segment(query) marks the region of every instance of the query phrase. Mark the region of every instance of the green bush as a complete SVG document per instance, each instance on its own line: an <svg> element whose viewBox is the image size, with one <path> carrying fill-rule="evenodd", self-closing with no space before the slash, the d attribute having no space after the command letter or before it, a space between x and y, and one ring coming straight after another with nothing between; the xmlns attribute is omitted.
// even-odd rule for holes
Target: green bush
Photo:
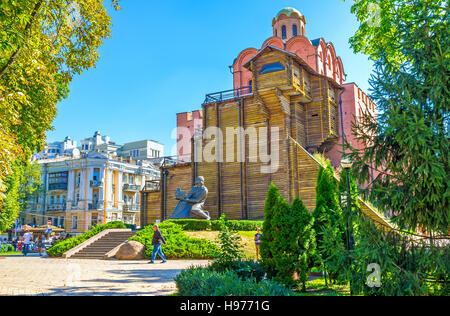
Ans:
<svg viewBox="0 0 450 316"><path fill-rule="evenodd" d="M206 220L188 219L179 219L175 220L168 220L164 222L172 222L182 226L183 231L207 231L205 230L220 231L220 220L214 220L210 221ZM261 228L263 224L263 221L243 220L227 220L227 224L230 229L236 231L255 231L259 227Z"/></svg>
<svg viewBox="0 0 450 316"><path fill-rule="evenodd" d="M9 244L4 244L0 246L0 253L3 253L14 252L15 250L14 246L13 246Z"/></svg>
<svg viewBox="0 0 450 316"><path fill-rule="evenodd" d="M259 282L264 279L265 275L265 271L259 263L252 260L235 260L237 261L225 262L215 261L209 266L209 270L219 272L234 271L242 280L246 280L252 278Z"/></svg>
<svg viewBox="0 0 450 316"><path fill-rule="evenodd" d="M168 220L165 222L172 222L177 224L181 226L184 231L203 231L211 229L211 221L206 220L186 219L178 219L174 220Z"/></svg>
<svg viewBox="0 0 450 316"><path fill-rule="evenodd" d="M230 230L237 231L256 231L258 227L262 229L263 221L241 220L227 220L227 225ZM220 230L220 225L219 221L214 221L212 224L212 230Z"/></svg>
<svg viewBox="0 0 450 316"><path fill-rule="evenodd" d="M291 290L276 282L269 280L263 280L259 282L252 278L243 280L233 271L219 272L206 268L196 267L192 267L183 271L174 278L177 285L179 295L184 296L293 296L294 294Z"/></svg>
<svg viewBox="0 0 450 316"><path fill-rule="evenodd" d="M125 229L126 227L123 222L117 221L95 226L89 231L79 236L66 239L57 243L51 247L47 251L47 255L51 257L59 257L63 255L67 251L77 246L106 229Z"/></svg>
<svg viewBox="0 0 450 316"><path fill-rule="evenodd" d="M171 259L210 259L214 258L218 255L219 251L217 246L207 240L198 238L192 238L185 235L183 231L182 226L177 224L173 221L168 221L158 225L168 245L162 245L162 249L166 258ZM144 255L148 258L151 258L153 247L152 243L153 229L153 225L149 225L129 239L142 243L146 248Z"/></svg>

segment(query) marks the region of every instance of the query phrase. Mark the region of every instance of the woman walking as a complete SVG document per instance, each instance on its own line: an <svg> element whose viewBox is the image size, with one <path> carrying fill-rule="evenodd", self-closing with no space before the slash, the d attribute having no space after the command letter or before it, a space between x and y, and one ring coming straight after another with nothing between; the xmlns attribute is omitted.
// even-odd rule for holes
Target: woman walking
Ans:
<svg viewBox="0 0 450 316"><path fill-rule="evenodd" d="M42 255L43 242L42 235L39 235L38 239L36 245L37 243L38 253L39 251L39 256L43 256Z"/></svg>

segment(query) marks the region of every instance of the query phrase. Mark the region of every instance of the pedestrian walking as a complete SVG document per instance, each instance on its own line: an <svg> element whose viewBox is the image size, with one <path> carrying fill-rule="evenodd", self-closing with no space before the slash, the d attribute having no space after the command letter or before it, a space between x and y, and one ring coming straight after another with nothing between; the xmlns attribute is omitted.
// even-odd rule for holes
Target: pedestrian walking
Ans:
<svg viewBox="0 0 450 316"><path fill-rule="evenodd" d="M163 261L161 262L163 263L167 262L167 261L162 251L162 243L167 244L157 224L156 223L153 227L154 233L152 239L153 251L151 261L148 263L154 263L157 254L160 256Z"/></svg>
<svg viewBox="0 0 450 316"><path fill-rule="evenodd" d="M39 235L37 242L37 245L39 256L42 256L43 240L42 235Z"/></svg>
<svg viewBox="0 0 450 316"><path fill-rule="evenodd" d="M260 247L260 239L262 234L260 233L260 229L258 226L257 231L257 233L255 235L255 239L254 237L255 242L256 258L258 260L259 260L259 256L260 250L259 245Z"/></svg>
<svg viewBox="0 0 450 316"><path fill-rule="evenodd" d="M22 251L24 256L26 256L28 254L30 247L31 240L32 238L32 234L30 232L26 232L23 237L23 251Z"/></svg>

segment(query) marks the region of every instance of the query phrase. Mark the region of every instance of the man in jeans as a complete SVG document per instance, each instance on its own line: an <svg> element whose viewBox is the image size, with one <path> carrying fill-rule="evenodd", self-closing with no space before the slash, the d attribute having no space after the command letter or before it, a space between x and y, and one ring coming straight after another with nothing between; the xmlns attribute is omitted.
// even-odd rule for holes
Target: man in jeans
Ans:
<svg viewBox="0 0 450 316"><path fill-rule="evenodd" d="M23 237L23 245L24 243L23 250L23 255L26 256L28 254L31 241L32 235L30 232L26 232Z"/></svg>
<svg viewBox="0 0 450 316"><path fill-rule="evenodd" d="M153 264L157 254L161 257L163 261L161 262L163 263L167 262L162 251L161 247L162 243L167 244L161 233L160 229L159 231L158 225L154 224L156 225L153 226L154 232L152 239L153 251L151 260L152 261L148 262Z"/></svg>

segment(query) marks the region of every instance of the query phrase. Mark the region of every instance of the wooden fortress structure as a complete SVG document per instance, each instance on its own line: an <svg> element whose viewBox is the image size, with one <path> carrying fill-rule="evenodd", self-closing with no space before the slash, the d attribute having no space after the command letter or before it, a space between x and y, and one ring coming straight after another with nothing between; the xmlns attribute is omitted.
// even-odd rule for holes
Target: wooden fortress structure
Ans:
<svg viewBox="0 0 450 316"><path fill-rule="evenodd" d="M311 155L316 152L327 153L338 145L340 137L340 106L343 78L342 64L335 63L335 72L326 74L317 64L321 54L316 55L314 60L305 61L302 51L296 53L285 49L293 39L298 42L307 41L314 47L304 34L304 16L288 8L274 19L274 36L267 41L260 50L245 49L233 63L235 89L207 95L202 107L203 117L203 132L212 127L223 131L223 143L217 135L204 134L202 140L192 141L191 162L178 164L168 163L161 166L161 181L148 183L141 194L141 226L168 218L177 203L173 195L178 187L186 191L190 190L196 177L203 176L209 192L205 206L214 220L224 214L231 219L263 219L264 202L271 181L278 187L282 195L291 202L298 195L311 212L315 207L316 197L315 189L320 163ZM231 161L224 158L211 161L201 156L204 149L213 147L212 153L218 157L225 156L229 145L242 148L240 160L237 153ZM226 137L227 128L258 131L267 130L267 137L258 134L256 139L248 133L243 137ZM278 164L273 168L273 161L264 161L254 155L260 151L251 150L266 146L273 159L273 150L277 150ZM381 215L361 201L366 214L378 221L385 222ZM302 34L295 34L294 23ZM291 33L284 29L280 23L288 26ZM319 41L316 51L324 47ZM273 172L261 172L269 167ZM270 133L276 129L278 134Z"/></svg>

